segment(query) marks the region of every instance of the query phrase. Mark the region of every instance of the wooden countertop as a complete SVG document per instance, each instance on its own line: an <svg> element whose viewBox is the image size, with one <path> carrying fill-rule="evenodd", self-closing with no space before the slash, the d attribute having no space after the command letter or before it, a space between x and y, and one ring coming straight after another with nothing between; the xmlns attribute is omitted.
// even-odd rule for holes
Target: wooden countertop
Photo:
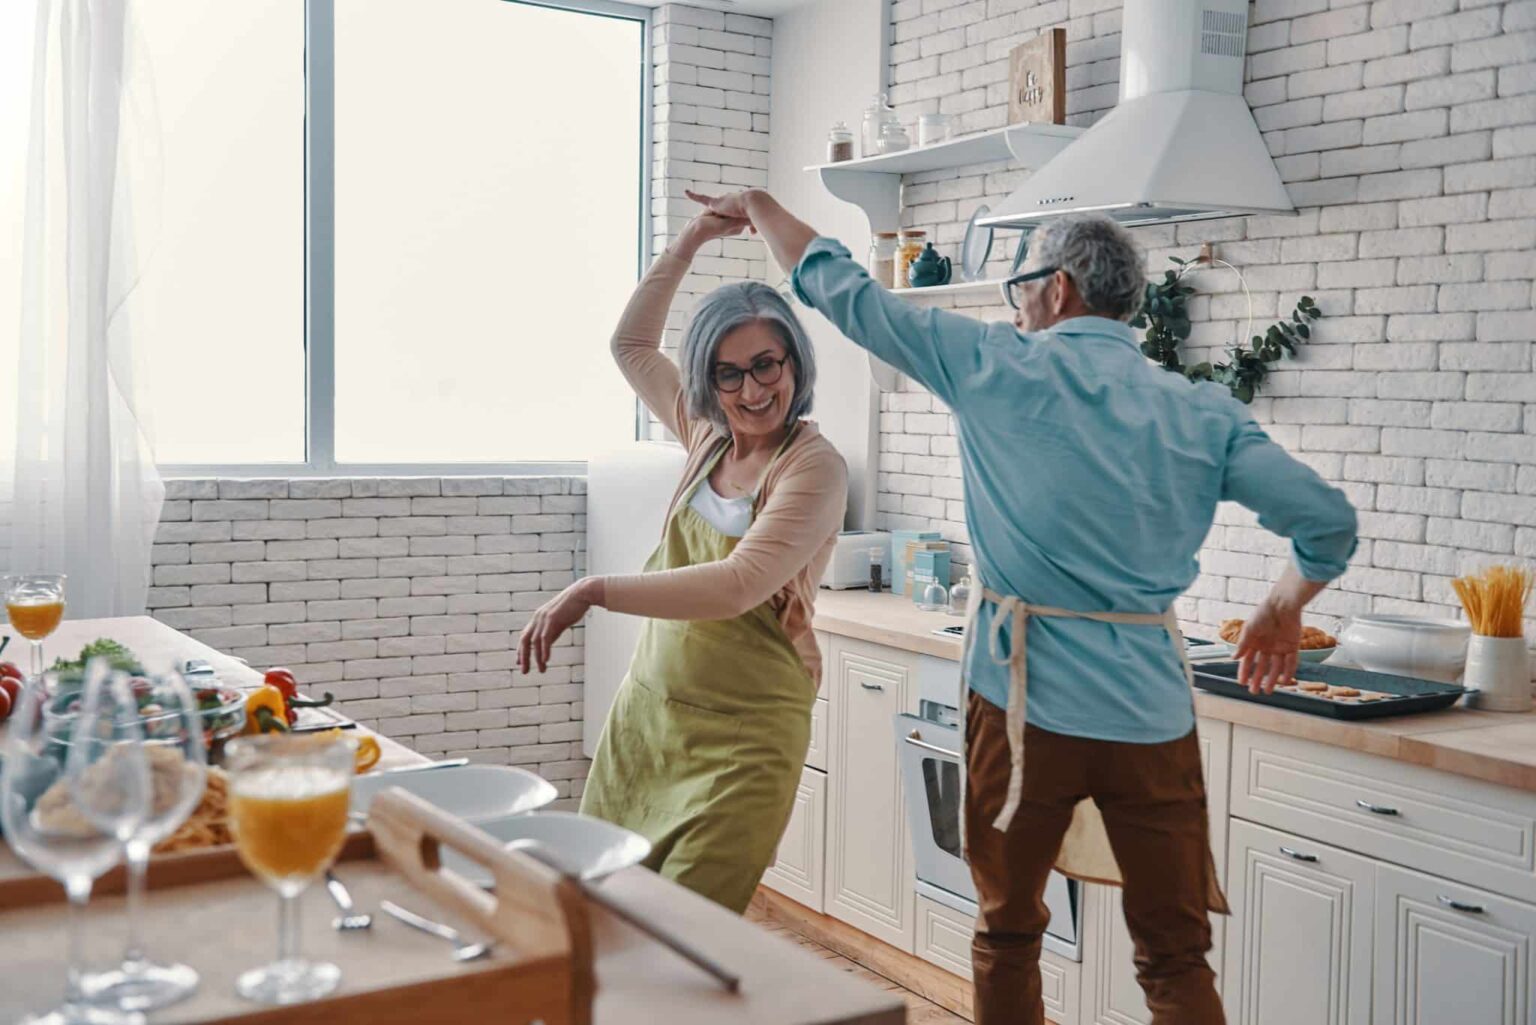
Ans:
<svg viewBox="0 0 1536 1025"><path fill-rule="evenodd" d="M1330 719L1196 691L1195 707L1200 716L1415 764L1536 793L1536 713L1497 713L1458 707L1444 711L1360 722ZM961 642L932 634L933 629L962 622L942 612L922 612L905 598L859 590L818 591L815 629L931 656L959 660ZM1210 628L1192 625L1188 631L1195 636L1210 636Z"/></svg>

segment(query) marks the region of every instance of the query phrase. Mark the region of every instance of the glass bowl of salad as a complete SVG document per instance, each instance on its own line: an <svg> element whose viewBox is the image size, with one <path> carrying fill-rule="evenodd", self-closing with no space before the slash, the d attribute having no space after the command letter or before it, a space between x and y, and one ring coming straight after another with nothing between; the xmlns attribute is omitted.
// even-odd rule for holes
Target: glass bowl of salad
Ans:
<svg viewBox="0 0 1536 1025"><path fill-rule="evenodd" d="M193 686L193 695L203 722L205 747L211 756L222 747L223 741L242 732L246 719L244 694L233 687L214 685L210 686ZM170 738L179 728L177 717L168 713L163 685L151 676L133 676L130 682L139 710L141 726L146 740ZM49 703L47 713L50 717L62 719L78 715L83 697L80 688L62 682L59 690Z"/></svg>

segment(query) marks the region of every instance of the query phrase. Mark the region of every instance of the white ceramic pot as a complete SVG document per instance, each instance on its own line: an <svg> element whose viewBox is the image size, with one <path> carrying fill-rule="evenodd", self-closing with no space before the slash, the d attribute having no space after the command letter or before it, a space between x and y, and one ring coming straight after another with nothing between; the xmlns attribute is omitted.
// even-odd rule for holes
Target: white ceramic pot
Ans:
<svg viewBox="0 0 1536 1025"><path fill-rule="evenodd" d="M1450 620L1394 615L1365 615L1354 618L1340 636L1340 643L1344 657L1367 670L1449 683L1457 682L1465 666L1470 629L1467 623Z"/></svg>
<svg viewBox="0 0 1536 1025"><path fill-rule="evenodd" d="M1467 688L1473 691L1472 703L1477 708L1491 711L1522 712L1530 711L1533 706L1531 682L1530 659L1523 637L1505 638L1475 635L1470 638L1464 681Z"/></svg>

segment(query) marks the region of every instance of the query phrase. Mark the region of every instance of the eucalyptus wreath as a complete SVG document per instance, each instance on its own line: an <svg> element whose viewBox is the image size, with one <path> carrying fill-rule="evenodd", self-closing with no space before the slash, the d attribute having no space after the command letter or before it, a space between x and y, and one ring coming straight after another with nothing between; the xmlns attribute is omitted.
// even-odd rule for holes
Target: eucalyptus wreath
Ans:
<svg viewBox="0 0 1536 1025"><path fill-rule="evenodd" d="M1253 335L1248 348L1239 343L1226 350L1225 362L1203 362L1186 367L1180 357L1180 346L1192 331L1186 302L1196 289L1185 283L1184 277L1203 263L1170 256L1178 270L1167 270L1161 279L1147 283L1142 311L1130 323L1132 327L1147 329L1141 348L1144 354L1171 372L1178 372L1192 380L1212 381L1228 386L1235 398L1248 404L1260 390L1272 364L1285 357L1295 355L1297 346L1310 338L1310 323L1323 316L1311 296L1302 296L1288 318L1272 325L1261 335Z"/></svg>

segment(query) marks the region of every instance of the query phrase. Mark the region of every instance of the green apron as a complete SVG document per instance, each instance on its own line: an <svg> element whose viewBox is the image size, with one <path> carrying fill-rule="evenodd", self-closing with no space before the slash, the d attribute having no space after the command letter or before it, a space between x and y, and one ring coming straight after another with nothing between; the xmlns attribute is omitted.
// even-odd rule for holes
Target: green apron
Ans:
<svg viewBox="0 0 1536 1025"><path fill-rule="evenodd" d="M816 684L767 601L735 619L690 621L647 619L630 668L608 716L583 795L581 812L632 829L654 845L645 864L661 875L739 913L746 909L763 872L772 862L790 814L807 749ZM681 494L669 518L662 541L645 566L647 573L724 560L739 541L716 530L688 503L730 445L728 440ZM777 459L795 435L793 431L773 458Z"/></svg>

